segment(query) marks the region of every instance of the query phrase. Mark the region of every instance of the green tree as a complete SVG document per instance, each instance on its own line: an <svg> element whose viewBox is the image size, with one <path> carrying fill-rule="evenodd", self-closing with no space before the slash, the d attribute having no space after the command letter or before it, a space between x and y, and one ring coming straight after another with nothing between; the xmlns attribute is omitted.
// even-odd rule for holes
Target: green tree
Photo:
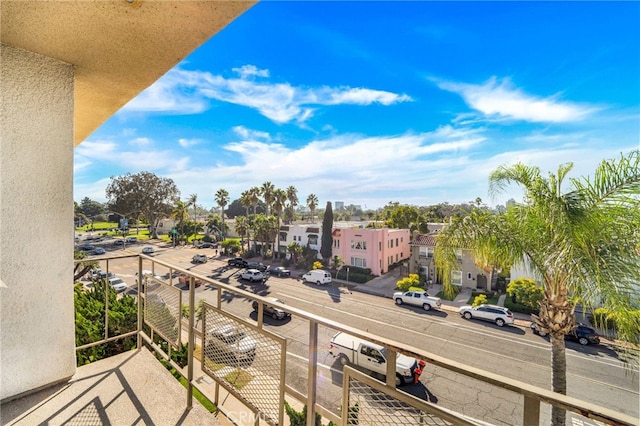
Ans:
<svg viewBox="0 0 640 426"><path fill-rule="evenodd" d="M331 259L332 254L333 240L332 236L333 224L333 213L331 201L327 203L323 218L322 233L320 253L327 264L330 258Z"/></svg>
<svg viewBox="0 0 640 426"><path fill-rule="evenodd" d="M184 230L184 225L185 221L189 218L188 211L188 204L180 200L177 200L175 205L170 215L170 217L177 221L176 226L177 229L180 229L180 237L183 241L185 239Z"/></svg>
<svg viewBox="0 0 640 426"><path fill-rule="evenodd" d="M487 303L487 298L485 294L480 294L475 297L473 302L472 305L473 306L475 307Z"/></svg>
<svg viewBox="0 0 640 426"><path fill-rule="evenodd" d="M228 204L229 200L229 192L224 189L218 189L215 195L215 200L217 204L221 210L221 218L222 226L221 230L223 233L223 235L226 235L226 228L224 218L224 207Z"/></svg>
<svg viewBox="0 0 640 426"><path fill-rule="evenodd" d="M157 238L157 228L159 220L167 214L179 199L179 192L173 180L166 178L160 178L151 172L141 172L137 174L128 174L118 177L111 177L111 181L106 190L106 195L110 209L127 214L136 214L130 218L136 218L140 212L152 227L152 238Z"/></svg>
<svg viewBox="0 0 640 426"><path fill-rule="evenodd" d="M564 193L562 185L573 164L560 165L556 174L550 173L545 179L538 168L520 164L500 167L490 175L490 193L498 193L514 182L524 189L524 202L510 205L504 214L493 214L483 209L474 209L468 217L453 219L452 224L439 233L434 255L437 266L442 275L445 293L452 294L451 271L459 269L455 253L456 248L465 247L472 249L476 262L483 266L499 265L510 266L525 261L542 279L544 297L540 304L540 315L531 317L539 329L551 335L552 390L566 395L566 360L564 336L572 330L575 324L573 298L578 298L588 309L600 302L620 313L617 336L637 346L640 335L640 324L627 320L639 302L631 296L640 261L640 255L637 229L640 222L640 151L636 150L616 160L603 160L592 178L571 179L572 188ZM560 407L552 407L552 425L565 425L566 412Z"/></svg>
<svg viewBox="0 0 640 426"><path fill-rule="evenodd" d="M389 219L387 222L390 227L398 229L409 229L412 231L416 229L418 220L420 216L417 208L412 206L400 205L392 209Z"/></svg>
<svg viewBox="0 0 640 426"><path fill-rule="evenodd" d="M264 182L260 188L260 193L263 197L265 205L266 210L266 214L268 217L271 213L271 209L274 199L274 195L275 187L271 182L267 181L268 182Z"/></svg>
<svg viewBox="0 0 640 426"><path fill-rule="evenodd" d="M519 303L533 309L537 309L540 301L544 298L544 289L533 280L528 278L520 277L510 282L507 287L507 294L513 298Z"/></svg>
<svg viewBox="0 0 640 426"><path fill-rule="evenodd" d="M314 221L314 216L315 210L319 202L318 197L314 194L310 194L307 198L306 202L311 212L311 217L313 223Z"/></svg>
<svg viewBox="0 0 640 426"><path fill-rule="evenodd" d="M291 242L287 247L287 249L290 254L294 265L298 262L299 258L302 253L303 249L304 248L295 242Z"/></svg>

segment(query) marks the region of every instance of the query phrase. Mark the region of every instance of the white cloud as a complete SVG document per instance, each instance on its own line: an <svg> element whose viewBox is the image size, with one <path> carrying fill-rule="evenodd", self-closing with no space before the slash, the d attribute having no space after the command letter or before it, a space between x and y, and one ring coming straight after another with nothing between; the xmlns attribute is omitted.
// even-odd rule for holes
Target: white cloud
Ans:
<svg viewBox="0 0 640 426"><path fill-rule="evenodd" d="M459 94L470 107L492 118L498 118L536 122L545 122L556 123L582 121L597 110L597 108L572 102L560 101L558 95L544 98L530 95L515 87L508 78L500 80L493 77L481 85L442 81L436 82L439 88Z"/></svg>
<svg viewBox="0 0 640 426"><path fill-rule="evenodd" d="M244 126L235 126L232 130L240 137L246 140L250 139L257 140L267 140L267 141L271 139L269 133L249 129Z"/></svg>
<svg viewBox="0 0 640 426"><path fill-rule="evenodd" d="M302 123L312 117L314 110L322 106L345 105L365 105L377 104L388 106L393 104L412 100L408 95L364 88L338 87L329 87L311 88L294 86L288 83L272 83L265 80L258 82L251 77L269 77L269 70L260 70L252 65L246 65L240 68L233 68L240 78L227 78L207 72L173 69L124 107L123 112L158 112L184 114L200 113L208 108L210 99L245 106L256 110L264 116L277 123L284 123L295 121Z"/></svg>
<svg viewBox="0 0 640 426"><path fill-rule="evenodd" d="M178 143L181 147L186 148L188 148L199 144L203 141L196 139L191 139L179 138Z"/></svg>
<svg viewBox="0 0 640 426"><path fill-rule="evenodd" d="M130 144L134 145L143 146L147 146L151 144L152 142L153 141L149 138L145 137L139 137L141 138L136 138L130 141Z"/></svg>

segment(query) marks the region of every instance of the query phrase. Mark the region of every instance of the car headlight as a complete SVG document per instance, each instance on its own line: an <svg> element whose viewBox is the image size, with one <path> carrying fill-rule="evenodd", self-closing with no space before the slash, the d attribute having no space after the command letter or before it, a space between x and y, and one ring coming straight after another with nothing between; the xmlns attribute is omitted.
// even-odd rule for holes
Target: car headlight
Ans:
<svg viewBox="0 0 640 426"><path fill-rule="evenodd" d="M410 373L412 372L408 370L404 370L402 373L403 376L409 376L413 375Z"/></svg>

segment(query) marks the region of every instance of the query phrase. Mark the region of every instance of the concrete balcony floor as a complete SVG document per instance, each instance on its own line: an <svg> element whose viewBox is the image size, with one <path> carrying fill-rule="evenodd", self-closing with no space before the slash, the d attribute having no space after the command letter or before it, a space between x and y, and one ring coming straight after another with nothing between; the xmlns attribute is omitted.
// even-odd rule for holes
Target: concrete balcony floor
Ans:
<svg viewBox="0 0 640 426"><path fill-rule="evenodd" d="M186 409L187 390L162 366L148 350L143 348L118 355L78 368L75 375L68 382L47 388L33 394L3 404L0 408L0 424L7 425L154 425L227 425L231 423L221 414L217 415L208 412L195 399L191 410Z"/></svg>

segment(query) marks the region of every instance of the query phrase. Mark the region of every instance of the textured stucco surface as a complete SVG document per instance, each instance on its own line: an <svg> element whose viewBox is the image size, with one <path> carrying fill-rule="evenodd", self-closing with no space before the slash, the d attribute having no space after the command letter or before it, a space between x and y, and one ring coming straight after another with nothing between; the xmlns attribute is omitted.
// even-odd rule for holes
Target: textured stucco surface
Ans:
<svg viewBox="0 0 640 426"><path fill-rule="evenodd" d="M0 277L6 286L0 289L0 400L72 376L75 371L75 353L73 291L73 196L73 119L74 115L73 68L68 64L29 52L2 45L0 49L0 93L1 99L0 136Z"/></svg>

